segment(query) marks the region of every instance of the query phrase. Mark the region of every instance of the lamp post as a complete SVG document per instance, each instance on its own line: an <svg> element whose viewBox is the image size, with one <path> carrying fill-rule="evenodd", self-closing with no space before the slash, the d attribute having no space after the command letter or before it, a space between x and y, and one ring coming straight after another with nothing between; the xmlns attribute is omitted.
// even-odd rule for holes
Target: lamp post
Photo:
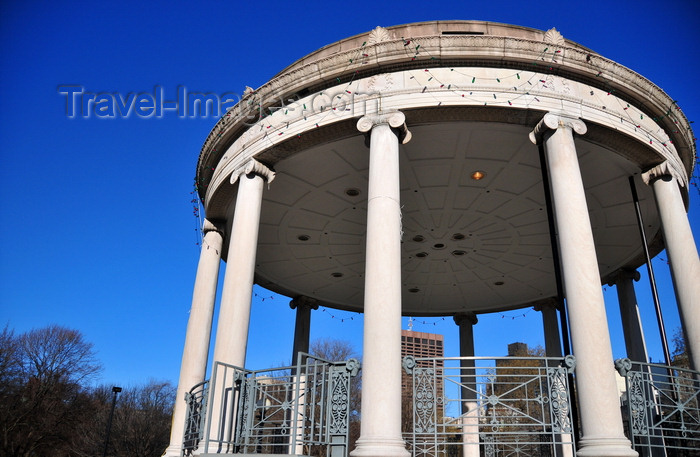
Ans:
<svg viewBox="0 0 700 457"><path fill-rule="evenodd" d="M107 453L112 422L114 412L116 404L117 398L118 393L122 391L121 387L114 386L112 389L113 394L113 398L112 405L107 425L105 442L104 447L103 453L103 457L106 457Z"/></svg>

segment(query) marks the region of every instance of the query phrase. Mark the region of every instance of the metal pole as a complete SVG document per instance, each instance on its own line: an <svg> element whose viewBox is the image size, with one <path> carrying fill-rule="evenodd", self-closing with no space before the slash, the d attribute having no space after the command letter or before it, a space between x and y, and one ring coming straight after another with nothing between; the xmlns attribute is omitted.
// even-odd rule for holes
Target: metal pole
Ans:
<svg viewBox="0 0 700 457"><path fill-rule="evenodd" d="M661 337L666 366L671 366L671 360L663 318L658 295L654 273L648 249L648 245L644 229L644 225L640 208L639 201L633 176L629 176L629 181L633 199L637 221L643 246L650 284L656 313L657 321Z"/></svg>
<svg viewBox="0 0 700 457"><path fill-rule="evenodd" d="M106 435L103 453L103 457L107 457L107 452L109 441L112 423L114 413L116 404L117 398L118 393L122 391L122 388L114 386L112 389L113 395L113 399L110 413L107 424Z"/></svg>
<svg viewBox="0 0 700 457"><path fill-rule="evenodd" d="M675 381L672 367L663 318L658 295L654 273L649 252L639 200L634 181L634 176L629 176L629 181L635 209L635 211L646 261L650 285L656 313L657 321L660 333L664 355L669 381L672 385L672 397L675 402L679 397L678 388ZM659 436L662 446L659 454L664 456L666 455L665 436L664 430L662 429ZM651 367L647 366L647 376L649 376L650 386L653 384L653 375L651 371ZM654 398L654 395L648 387L646 394L647 398Z"/></svg>

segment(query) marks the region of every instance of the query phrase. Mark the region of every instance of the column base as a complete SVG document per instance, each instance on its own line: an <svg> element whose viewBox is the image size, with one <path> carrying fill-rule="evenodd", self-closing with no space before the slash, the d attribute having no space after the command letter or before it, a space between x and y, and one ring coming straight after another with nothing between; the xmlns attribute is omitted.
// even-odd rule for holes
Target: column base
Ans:
<svg viewBox="0 0 700 457"><path fill-rule="evenodd" d="M353 457L410 457L410 453L406 448L405 442L401 439L376 437L365 439L359 438L356 443L356 448L349 455Z"/></svg>
<svg viewBox="0 0 700 457"><path fill-rule="evenodd" d="M582 437L578 444L576 454L579 457L638 457L639 454L631 448L631 442L625 438L593 437Z"/></svg>
<svg viewBox="0 0 700 457"><path fill-rule="evenodd" d="M162 456L163 457L180 457L182 454L182 446L170 445L164 452Z"/></svg>

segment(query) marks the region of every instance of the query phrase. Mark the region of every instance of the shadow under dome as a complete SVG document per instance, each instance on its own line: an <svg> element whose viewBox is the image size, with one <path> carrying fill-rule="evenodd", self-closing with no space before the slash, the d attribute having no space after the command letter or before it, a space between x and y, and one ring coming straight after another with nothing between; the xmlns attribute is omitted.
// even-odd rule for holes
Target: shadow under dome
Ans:
<svg viewBox="0 0 700 457"><path fill-rule="evenodd" d="M529 126L488 122L464 122L455 121L412 126L413 140L400 147L402 225L402 290L403 314L441 315L467 311L486 312L526 306L557 294L537 147L528 140ZM363 307L367 201L368 150L360 133L349 137L317 145L284 158L274 165L278 177L264 194L256 267L256 283L288 296L303 295L317 299L326 306L361 311ZM625 266L639 264L642 250L627 177L639 172L639 166L583 136L576 140L602 278ZM649 188L638 186L649 239L659 234L659 221ZM482 171L483 179L473 180L473 171Z"/></svg>

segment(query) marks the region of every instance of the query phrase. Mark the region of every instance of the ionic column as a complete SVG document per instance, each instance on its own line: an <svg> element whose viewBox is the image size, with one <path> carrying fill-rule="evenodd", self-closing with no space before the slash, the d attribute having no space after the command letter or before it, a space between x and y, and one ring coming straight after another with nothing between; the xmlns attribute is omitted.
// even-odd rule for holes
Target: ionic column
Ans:
<svg viewBox="0 0 700 457"><path fill-rule="evenodd" d="M636 295L634 288L633 281L639 281L640 275L638 271L629 269L621 269L617 274L614 280L608 285L616 285L618 299L627 354L627 357L631 360L645 363L649 361L640 317Z"/></svg>
<svg viewBox="0 0 700 457"><path fill-rule="evenodd" d="M299 353L308 353L309 349L311 310L317 310L319 305L317 300L303 296L293 298L289 305L291 309L297 309L296 317L291 365L296 365Z"/></svg>
<svg viewBox="0 0 700 457"><path fill-rule="evenodd" d="M194 386L204 381L205 377L211 336L212 325L223 240L221 230L208 220L205 220L203 228L204 234L196 276L185 341L171 427L170 443L164 455L173 457L181 455L187 408L185 401L185 394Z"/></svg>
<svg viewBox="0 0 700 457"><path fill-rule="evenodd" d="M227 262L220 305L213 358L214 363L221 362L243 368L245 364L257 244L259 224L264 183L274 180L274 172L252 158L246 165L232 174L231 183L239 181L234 214L229 243ZM216 388L208 413L213 421L218 421L223 405L222 393ZM218 430L222 439L228 439L231 424L212 424L212 430ZM217 382L221 388L222 380L213 380L215 389ZM232 411L231 406L227 404L226 411ZM229 396L227 402L232 400Z"/></svg>
<svg viewBox="0 0 700 457"><path fill-rule="evenodd" d="M530 138L534 144L543 143L549 170L556 224L559 237L561 264L567 302L569 311L573 351L576 358L576 381L582 433L578 452L578 456L637 456L636 452L631 449L631 444L624 434L610 340L594 243L583 184L574 144L573 131L581 135L586 132L586 125L579 119L547 113L530 134Z"/></svg>
<svg viewBox="0 0 700 457"><path fill-rule="evenodd" d="M245 365L245 360L256 254L263 188L265 182L271 182L274 178L274 173L256 160L252 160L232 175L231 183L239 182L234 215L229 243L226 271L223 286L214 352L214 361L222 362L241 367Z"/></svg>
<svg viewBox="0 0 700 457"><path fill-rule="evenodd" d="M561 342L559 328L559 324L556 312L557 312L555 305L549 303L547 304L541 304L534 307L536 311L541 311L542 316L545 344L545 352L547 357L556 357L561 358L562 356Z"/></svg>
<svg viewBox="0 0 700 457"><path fill-rule="evenodd" d="M697 249L687 216L679 186L684 182L666 161L664 163L648 171L642 175L644 182L652 186L663 230L665 245L669 261L678 305L691 363L693 369L700 369L700 262Z"/></svg>
<svg viewBox="0 0 700 457"><path fill-rule="evenodd" d="M364 308L363 377L361 434L356 448L351 454L355 457L409 457L401 435L401 354L400 350L401 316L401 222L399 172L399 139L405 144L411 137L405 125L405 116L400 111L384 114L363 116L358 122L357 127L361 132L370 132L370 145Z"/></svg>
<svg viewBox="0 0 700 457"><path fill-rule="evenodd" d="M467 357L475 357L473 326L479 321L475 313L460 313L452 317L459 328L460 355L461 379L461 393L462 453L463 457L476 457L480 456L479 444L477 391L475 365L474 359L463 359Z"/></svg>

